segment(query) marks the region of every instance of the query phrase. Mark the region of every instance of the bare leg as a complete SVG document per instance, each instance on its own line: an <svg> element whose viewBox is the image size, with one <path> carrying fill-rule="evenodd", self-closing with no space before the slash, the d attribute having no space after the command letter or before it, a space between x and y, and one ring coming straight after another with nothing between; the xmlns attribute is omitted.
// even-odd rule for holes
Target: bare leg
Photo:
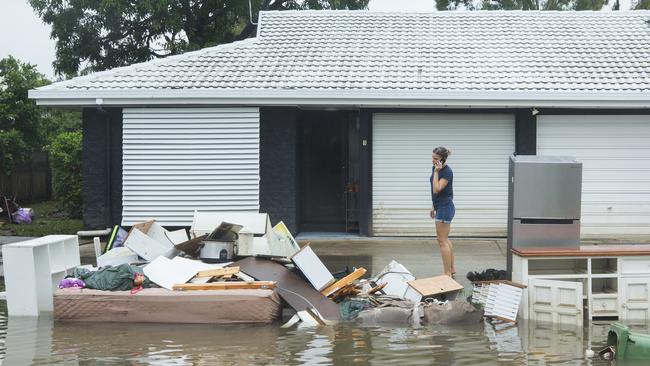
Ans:
<svg viewBox="0 0 650 366"><path fill-rule="evenodd" d="M450 249L451 253L451 268L452 274L456 274L455 261L453 246L452 242L447 238L448 245Z"/></svg>
<svg viewBox="0 0 650 366"><path fill-rule="evenodd" d="M448 236L450 229L450 224L446 224L441 222L436 221L435 224L436 226L437 240L440 247L441 254L444 270L444 274L451 276L453 273L453 249L449 240Z"/></svg>

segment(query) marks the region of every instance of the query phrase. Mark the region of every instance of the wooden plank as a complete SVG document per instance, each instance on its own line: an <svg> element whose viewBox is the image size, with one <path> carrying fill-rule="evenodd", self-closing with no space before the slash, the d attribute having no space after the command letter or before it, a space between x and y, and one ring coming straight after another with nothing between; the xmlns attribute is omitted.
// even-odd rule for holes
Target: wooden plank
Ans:
<svg viewBox="0 0 650 366"><path fill-rule="evenodd" d="M424 296L428 296L461 290L464 287L450 277L451 276L444 275L434 277L419 279L412 281L406 282L417 291Z"/></svg>
<svg viewBox="0 0 650 366"><path fill-rule="evenodd" d="M239 271L239 267L225 267L223 268L218 268L206 270L198 271L196 277L217 277L237 274Z"/></svg>
<svg viewBox="0 0 650 366"><path fill-rule="evenodd" d="M382 290L387 284L388 283L384 283L382 284L370 289L367 293L370 295Z"/></svg>
<svg viewBox="0 0 650 366"><path fill-rule="evenodd" d="M536 247L518 248L512 249L513 253L521 257L574 257L587 256L591 257L604 256L623 256L650 255L650 245L646 244L622 244L620 245L587 245L576 248L552 248Z"/></svg>
<svg viewBox="0 0 650 366"><path fill-rule="evenodd" d="M363 276L367 271L365 268L361 267L354 271L325 289L320 292L325 296L329 296Z"/></svg>
<svg viewBox="0 0 650 366"><path fill-rule="evenodd" d="M220 290L243 289L271 289L275 288L275 282L271 281L256 281L252 282L223 282L201 283L192 283L176 284L172 287L175 291L198 290Z"/></svg>

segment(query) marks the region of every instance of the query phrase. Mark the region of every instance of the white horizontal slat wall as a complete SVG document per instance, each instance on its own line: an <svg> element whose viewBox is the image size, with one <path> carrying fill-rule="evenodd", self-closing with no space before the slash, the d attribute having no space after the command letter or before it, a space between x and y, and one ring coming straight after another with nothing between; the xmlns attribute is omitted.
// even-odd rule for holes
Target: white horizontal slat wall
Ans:
<svg viewBox="0 0 650 366"><path fill-rule="evenodd" d="M573 156L583 163L581 233L583 237L631 235L650 235L650 115L566 115L548 116L540 115L537 120L537 155L564 155Z"/></svg>
<svg viewBox="0 0 650 366"><path fill-rule="evenodd" d="M259 211L259 108L124 108L123 113L123 225L130 225L153 217L162 225L173 226L191 226L194 210L205 211Z"/></svg>
<svg viewBox="0 0 650 366"><path fill-rule="evenodd" d="M431 154L433 148L440 145L449 147L453 151L448 162L454 173L454 198L456 213L452 226L451 236L505 236L507 229L508 158L515 150L514 116L505 114L416 114L396 113L392 114L374 114L373 119L372 162L372 233L377 236L429 236L435 233L433 220L428 217L432 205L429 182L432 167Z"/></svg>

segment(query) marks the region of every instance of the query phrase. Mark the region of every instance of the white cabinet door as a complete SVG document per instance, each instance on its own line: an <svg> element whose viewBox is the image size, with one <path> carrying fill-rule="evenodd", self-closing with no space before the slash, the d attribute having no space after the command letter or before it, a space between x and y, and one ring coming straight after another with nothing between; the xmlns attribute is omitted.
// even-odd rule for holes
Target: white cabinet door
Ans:
<svg viewBox="0 0 650 366"><path fill-rule="evenodd" d="M650 301L649 297L650 279L646 278L622 278L622 290L621 295L622 297L621 312L623 320L639 322L645 324L650 318Z"/></svg>
<svg viewBox="0 0 650 366"><path fill-rule="evenodd" d="M560 281L533 279L531 278L529 282L529 301L530 317L533 321L575 325L580 327L583 323L583 284L579 282Z"/></svg>

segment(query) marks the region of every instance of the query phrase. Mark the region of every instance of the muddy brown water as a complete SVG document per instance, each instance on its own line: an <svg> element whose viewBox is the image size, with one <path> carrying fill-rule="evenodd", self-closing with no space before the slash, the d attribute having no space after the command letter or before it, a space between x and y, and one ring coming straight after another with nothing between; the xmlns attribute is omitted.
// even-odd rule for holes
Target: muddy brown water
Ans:
<svg viewBox="0 0 650 366"><path fill-rule="evenodd" d="M588 322L581 328L521 321L515 326L494 326L485 322L466 325L424 326L417 327L406 324L388 324L373 326L350 322L327 327L296 327L281 330L279 323L261 326L240 325L234 326L109 323L56 323L47 315L36 318L6 317L6 303L0 300L0 358L3 365L611 365L606 361L585 357L585 349L599 350L606 346L606 336L610 321ZM347 244L317 243L311 244L332 272L348 266L363 266L374 274L392 259L398 260L418 276L435 275L440 265L435 248L427 243L414 242L400 243L389 242L377 243L356 242ZM459 273L486 268L498 268L505 264L501 242L471 243L457 242L456 247ZM650 332L650 324L635 325L633 331ZM624 364L649 365L650 361ZM459 278L460 283L467 284L466 280Z"/></svg>
<svg viewBox="0 0 650 366"><path fill-rule="evenodd" d="M22 318L2 316L0 320L0 353L3 360L2 365L393 365L397 364L414 365L610 365L607 361L585 358L584 353L587 348L597 350L604 347L608 323L593 324L581 329L561 328L550 325L531 325L523 322L514 327L496 328L488 322L468 325L416 327L401 325L366 326L354 323L346 323L329 327L297 327L282 330L279 324L260 326L232 326L96 323L59 323L47 318Z"/></svg>

